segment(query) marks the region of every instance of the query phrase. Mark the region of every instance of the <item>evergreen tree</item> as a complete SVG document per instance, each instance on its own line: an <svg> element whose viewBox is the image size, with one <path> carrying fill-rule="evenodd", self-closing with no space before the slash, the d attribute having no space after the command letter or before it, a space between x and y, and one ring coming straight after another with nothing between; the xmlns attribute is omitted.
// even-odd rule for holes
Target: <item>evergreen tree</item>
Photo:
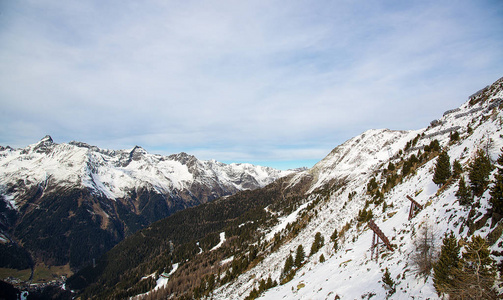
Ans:
<svg viewBox="0 0 503 300"><path fill-rule="evenodd" d="M498 165L498 171L495 176L494 186L492 187L490 192L491 196L490 202L492 206L493 213L496 213L503 216L503 147L501 150L502 152L499 157L497 161Z"/></svg>
<svg viewBox="0 0 503 300"><path fill-rule="evenodd" d="M282 273L282 277L285 277L290 274L292 269L294 265L294 261L292 256L290 253L285 262L285 264Z"/></svg>
<svg viewBox="0 0 503 300"><path fill-rule="evenodd" d="M337 229L334 229L334 231L331 236L330 238L332 242L336 241L338 238L338 233Z"/></svg>
<svg viewBox="0 0 503 300"><path fill-rule="evenodd" d="M402 176L407 176L410 172L412 167L412 163L408 160L406 161L404 161L402 168Z"/></svg>
<svg viewBox="0 0 503 300"><path fill-rule="evenodd" d="M461 164L458 160L454 160L453 165L453 176L454 178L458 178L463 172L463 168Z"/></svg>
<svg viewBox="0 0 503 300"><path fill-rule="evenodd" d="M316 253L324 244L324 238L319 231L315 235L315 239L312 245L310 253L310 256Z"/></svg>
<svg viewBox="0 0 503 300"><path fill-rule="evenodd" d="M460 139L460 135L459 132L455 131L453 132L451 132L450 135L450 142L453 143L459 140Z"/></svg>
<svg viewBox="0 0 503 300"><path fill-rule="evenodd" d="M299 268L301 267L305 257L305 255L302 244L300 244L297 248L294 264L295 264L295 267Z"/></svg>
<svg viewBox="0 0 503 300"><path fill-rule="evenodd" d="M265 280L263 279L261 279L259 283L259 288L258 290L259 294L266 290L267 289L267 285Z"/></svg>
<svg viewBox="0 0 503 300"><path fill-rule="evenodd" d="M269 276L266 283L266 289L269 289L273 287L274 285L272 281L270 274Z"/></svg>
<svg viewBox="0 0 503 300"><path fill-rule="evenodd" d="M458 272L460 257L459 259L460 247L456 238L451 231L449 235L445 234L441 248L440 256L437 262L433 265L434 275L433 279L435 290L436 288L438 295L442 294L447 293L454 289L454 284L456 276Z"/></svg>
<svg viewBox="0 0 503 300"><path fill-rule="evenodd" d="M439 141L435 139L431 142L430 142L429 146L429 150L432 152L436 152L440 151L440 146Z"/></svg>
<svg viewBox="0 0 503 300"><path fill-rule="evenodd" d="M454 299L497 299L497 294L493 288L495 282L496 274L494 266L494 262L490 256L490 250L488 245L483 237L477 236L473 236L470 242L466 243L464 255L461 259L459 257L460 247L452 233L449 236L445 235L441 254L439 260L435 265L434 286L439 294L447 294Z"/></svg>
<svg viewBox="0 0 503 300"><path fill-rule="evenodd" d="M390 273L387 267L386 266L385 272L383 275L382 279L383 285L387 292L387 298L388 298L396 292L396 284L392 278Z"/></svg>
<svg viewBox="0 0 503 300"><path fill-rule="evenodd" d="M467 127L467 132L468 134L472 134L473 132L473 130L469 124Z"/></svg>
<svg viewBox="0 0 503 300"><path fill-rule="evenodd" d="M469 176L471 188L475 196L480 197L483 193L487 187L489 183L489 176L492 169L492 165L488 156L484 152L483 150L478 150L475 158L470 165Z"/></svg>
<svg viewBox="0 0 503 300"><path fill-rule="evenodd" d="M334 231L332 235L331 236L331 240L333 243L333 247L336 252L338 249L338 233L337 229L334 229Z"/></svg>
<svg viewBox="0 0 503 300"><path fill-rule="evenodd" d="M437 159L437 163L435 168L435 172L433 178L433 182L438 185L442 185L445 184L448 179L451 175L450 157L446 151L442 151Z"/></svg>
<svg viewBox="0 0 503 300"><path fill-rule="evenodd" d="M371 179L367 185L367 191L370 192L376 189L377 189L378 185L377 181L376 180L374 176L372 179L371 177Z"/></svg>
<svg viewBox="0 0 503 300"><path fill-rule="evenodd" d="M467 187L463 176L459 179L458 190L455 195L461 205L467 206L471 205L471 204L473 200L470 189Z"/></svg>
<svg viewBox="0 0 503 300"><path fill-rule="evenodd" d="M494 262L490 256L490 250L488 245L483 237L477 236L473 236L470 242L468 242L465 248L465 252L461 261L462 269L458 277L458 285L456 289L450 293L454 298L467 299L496 299L497 295L493 288L495 282L496 274L494 266Z"/></svg>

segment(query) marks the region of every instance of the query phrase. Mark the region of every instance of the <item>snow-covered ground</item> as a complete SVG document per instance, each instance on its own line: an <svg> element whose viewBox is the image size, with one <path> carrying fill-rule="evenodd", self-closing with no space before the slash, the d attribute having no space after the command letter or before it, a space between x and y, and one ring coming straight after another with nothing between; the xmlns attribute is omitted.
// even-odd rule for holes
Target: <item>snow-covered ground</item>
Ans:
<svg viewBox="0 0 503 300"><path fill-rule="evenodd" d="M502 87L493 89L487 100L474 106L465 103L457 110L446 114L438 120L437 126L411 131L370 130L342 144L305 174L316 177L310 192L335 179L345 179L345 186L329 197L328 201L322 201L314 208L317 212L307 226L293 239L266 257L258 264L231 282L215 290L211 295L211 299L244 299L254 287L258 289L260 279L271 278L278 281L286 259L290 253L294 255L297 247L302 244L304 249L310 249L317 231L325 237L325 245L320 251L308 258L290 282L268 290L261 295L259 299L334 299L337 295L342 299L382 299L387 296L381 280L387 267L396 283L396 292L391 299L438 299L431 277L419 278L410 257L414 249L414 241L418 238L421 228L428 225L433 229L437 251L439 252L443 234L452 230L458 238L467 238L468 228L464 222L467 218L469 209L459 205L455 195L458 188L457 181L441 189L432 182L436 159L431 160L406 177L403 181L385 194L386 210L380 205L371 204L375 222L395 247L392 253L381 244L379 260L371 259L371 247L373 231L363 224L358 228L354 220L370 196L366 194L366 185L373 176L382 181L380 169L385 168L391 160L397 163L397 154L411 140L418 135L424 134L418 141L413 151L404 152L403 157L407 158L436 138L448 153L452 163L456 158L463 166L465 171L463 176L467 177L467 166L478 149L486 150L494 161L503 146L503 113L497 108L487 108L503 95ZM290 215L279 217L280 223L268 233L267 239L284 229L287 223L295 221L306 208L307 202ZM340 232L346 224L350 224L349 228L338 242L339 249L335 252L330 237L335 228ZM424 207L412 219L408 219L410 203L406 196L411 196ZM480 212L485 213L489 205L489 190L480 199ZM449 133L455 129L461 134L461 140L451 144ZM473 233L485 237L491 231L487 225ZM490 249L501 251L499 247L500 238ZM326 259L322 264L319 258L322 253ZM302 172L291 180L298 181ZM473 129L473 133L466 132L469 126Z"/></svg>

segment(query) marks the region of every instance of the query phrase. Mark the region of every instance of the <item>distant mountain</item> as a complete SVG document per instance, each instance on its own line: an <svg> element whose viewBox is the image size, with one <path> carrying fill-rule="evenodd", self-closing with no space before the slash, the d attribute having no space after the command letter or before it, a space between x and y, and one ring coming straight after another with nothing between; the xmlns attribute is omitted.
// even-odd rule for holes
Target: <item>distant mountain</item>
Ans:
<svg viewBox="0 0 503 300"><path fill-rule="evenodd" d="M286 176L261 189L243 192L179 212L150 226L127 238L99 260L96 267L87 267L69 279L68 284L85 298L122 299L137 295L135 299L175 298L180 299L279 299L383 299L439 298L431 274L422 273L418 260L425 253L435 260L445 233L451 232L460 242L462 252L467 253L470 241L477 236L484 238L495 272L503 276L503 216L493 206L491 189L501 178L496 175L503 167L497 160L503 151L503 78L472 95L461 107L444 112L442 117L422 129L407 131L369 130L339 145L313 168ZM480 153L486 155L494 166L485 176L487 182L477 194L470 191L478 183L473 179ZM452 171L443 183L432 182L441 153L447 153ZM462 177L469 189L469 203L458 200ZM375 225L385 239L373 247ZM305 256L297 260L300 245ZM473 281L460 288L471 288ZM389 280L384 280L386 271L390 274ZM419 205L413 208L411 198ZM492 292L484 298L495 298Z"/></svg>
<svg viewBox="0 0 503 300"><path fill-rule="evenodd" d="M0 246L7 254L0 261L0 266L21 268L37 262L43 262L48 265L63 265L69 263L73 269L78 269L103 253L125 237L151 223L168 216L179 210L205 203L226 195L231 195L239 191L260 188L293 171L281 171L270 168L248 164L224 164L214 160L202 161L191 155L182 153L166 156L151 154L137 146L129 150L106 150L80 142L56 144L49 135L37 143L21 149L14 149L0 146ZM28 259L30 253L34 261ZM18 257L23 251L22 260Z"/></svg>

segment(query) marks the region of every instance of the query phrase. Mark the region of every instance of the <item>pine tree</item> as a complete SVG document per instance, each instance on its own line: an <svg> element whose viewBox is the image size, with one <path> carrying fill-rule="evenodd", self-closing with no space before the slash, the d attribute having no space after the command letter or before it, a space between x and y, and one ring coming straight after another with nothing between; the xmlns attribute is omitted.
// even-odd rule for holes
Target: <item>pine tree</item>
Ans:
<svg viewBox="0 0 503 300"><path fill-rule="evenodd" d="M496 299L497 295L493 288L495 282L496 274L494 266L494 262L490 256L490 250L488 245L483 237L477 236L473 236L470 242L467 243L461 262L462 269L458 277L457 284L457 288L450 293L454 298L467 299Z"/></svg>
<svg viewBox="0 0 503 300"><path fill-rule="evenodd" d="M338 249L338 233L337 229L334 229L334 231L332 235L331 236L331 240L333 243L333 247L336 252Z"/></svg>
<svg viewBox="0 0 503 300"><path fill-rule="evenodd" d="M300 244L297 248L294 264L295 264L295 267L299 268L301 267L305 257L305 255L302 244Z"/></svg>
<svg viewBox="0 0 503 300"><path fill-rule="evenodd" d="M431 152L436 152L440 151L440 146L439 141L435 139L431 143L430 141L429 147Z"/></svg>
<svg viewBox="0 0 503 300"><path fill-rule="evenodd" d="M442 185L445 184L448 179L451 175L450 157L446 151L442 151L437 159L437 163L435 168L435 172L433 178L433 182L438 185Z"/></svg>
<svg viewBox="0 0 503 300"><path fill-rule="evenodd" d="M396 292L396 284L392 278L390 273L387 267L386 266L385 272L383 275L382 279L383 285L387 292L387 298L388 298Z"/></svg>
<svg viewBox="0 0 503 300"><path fill-rule="evenodd" d="M453 132L451 132L450 135L450 142L453 143L459 140L460 139L460 135L459 132L455 131Z"/></svg>
<svg viewBox="0 0 503 300"><path fill-rule="evenodd" d="M402 168L402 176L407 176L410 172L412 167L412 163L408 160L406 161L404 161Z"/></svg>
<svg viewBox="0 0 503 300"><path fill-rule="evenodd" d="M488 156L484 152L483 150L478 150L475 158L470 165L469 177L470 181L471 188L475 196L480 197L483 193L487 187L489 183L489 176L492 169L492 165Z"/></svg>
<svg viewBox="0 0 503 300"><path fill-rule="evenodd" d="M292 269L294 265L294 261L292 256L290 253L285 262L285 264L282 273L282 277L284 277L288 276L291 272Z"/></svg>
<svg viewBox="0 0 503 300"><path fill-rule="evenodd" d="M273 287L274 285L270 275L269 276L266 283L266 289L269 289Z"/></svg>
<svg viewBox="0 0 503 300"><path fill-rule="evenodd" d="M491 197L490 202L492 206L493 213L499 214L501 218L503 214L503 147L501 150L502 152L499 157L497 161L498 165L498 171L495 176L494 185L491 189Z"/></svg>
<svg viewBox="0 0 503 300"><path fill-rule="evenodd" d="M435 290L436 288L438 295L448 293L455 288L453 285L458 272L460 259L459 256L460 250L460 246L456 238L452 232L448 235L446 233L443 239L440 256L437 262L433 265L434 275L433 279Z"/></svg>
<svg viewBox="0 0 503 300"><path fill-rule="evenodd" d="M337 229L334 229L334 231L331 236L330 238L332 242L336 241L338 238L338 233Z"/></svg>
<svg viewBox="0 0 503 300"><path fill-rule="evenodd" d="M463 168L461 164L458 160L454 160L453 165L453 174L452 174L454 178L458 178L463 172Z"/></svg>
<svg viewBox="0 0 503 300"><path fill-rule="evenodd" d="M490 256L490 250L488 245L483 237L477 236L473 236L470 242L467 243L462 258L459 258L460 246L452 233L449 236L445 235L439 261L435 264L434 285L439 294L447 294L454 299L496 299L497 295L493 288L495 282L496 274L494 266L494 262Z"/></svg>
<svg viewBox="0 0 503 300"><path fill-rule="evenodd" d="M324 244L324 238L319 231L315 235L315 239L312 245L310 253L310 256L316 253Z"/></svg>
<svg viewBox="0 0 503 300"><path fill-rule="evenodd" d="M463 176L459 179L458 190L455 195L461 205L467 206L471 205L471 204L473 200L470 189L467 187Z"/></svg>

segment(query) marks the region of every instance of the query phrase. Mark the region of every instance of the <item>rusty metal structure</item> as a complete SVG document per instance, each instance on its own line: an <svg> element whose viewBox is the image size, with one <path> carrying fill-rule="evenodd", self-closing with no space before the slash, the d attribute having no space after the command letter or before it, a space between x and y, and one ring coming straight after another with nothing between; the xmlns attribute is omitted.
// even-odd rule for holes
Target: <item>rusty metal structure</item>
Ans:
<svg viewBox="0 0 503 300"><path fill-rule="evenodd" d="M407 195L406 197L411 201L411 205L409 211L409 215L408 220L409 220L414 217L414 214L417 209L422 210L423 208L423 206L421 205L411 197Z"/></svg>
<svg viewBox="0 0 503 300"><path fill-rule="evenodd" d="M375 254L376 261L377 261L379 254L379 240L381 240L391 252L393 249L388 239L381 230L375 223L372 218L367 225L374 231L372 232L374 232L372 240L371 251L371 259L373 259Z"/></svg>

